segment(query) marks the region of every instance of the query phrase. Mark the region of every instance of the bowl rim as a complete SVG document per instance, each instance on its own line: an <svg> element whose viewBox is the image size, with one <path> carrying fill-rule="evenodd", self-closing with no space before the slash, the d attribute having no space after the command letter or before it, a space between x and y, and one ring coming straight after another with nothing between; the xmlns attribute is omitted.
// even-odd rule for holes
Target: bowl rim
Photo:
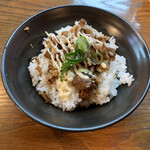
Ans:
<svg viewBox="0 0 150 150"><path fill-rule="evenodd" d="M27 22L31 19L38 15L52 10L57 9L68 7L86 7L90 9L96 9L104 11L120 19L130 26L130 27L133 31L139 38L142 44L144 45L148 55L149 64L150 62L150 53L147 45L144 39L141 35L136 28L127 21L121 17L107 10L97 7L85 5L76 5L72 4L70 5L63 5L49 8L39 12L33 15L24 21L14 30L12 34L9 38L4 48L1 60L1 75L3 84L8 95L18 107L19 109L25 113L28 117L37 122L45 126L50 127L57 129L68 131L76 131L80 132L87 131L91 131L104 128L114 124L120 121L125 118L133 112L140 104L143 100L147 93L150 85L150 77L149 75L148 81L145 88L144 92L141 97L136 104L130 110L120 117L112 121L111 122L96 126L91 127L75 128L65 127L48 123L36 117L29 112L20 104L19 104L17 100L13 95L10 89L9 88L6 77L7 77L7 73L5 71L5 57L7 50L7 48L10 42L17 31ZM150 74L150 69L148 71Z"/></svg>

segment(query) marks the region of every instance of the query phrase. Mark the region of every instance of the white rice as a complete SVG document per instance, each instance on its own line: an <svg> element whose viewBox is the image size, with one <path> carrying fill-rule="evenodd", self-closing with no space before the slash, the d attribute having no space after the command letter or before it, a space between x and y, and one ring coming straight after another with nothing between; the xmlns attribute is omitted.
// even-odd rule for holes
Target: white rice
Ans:
<svg viewBox="0 0 150 150"><path fill-rule="evenodd" d="M51 104L58 107L63 109L63 111L70 111L74 110L77 106L82 106L87 107L91 104L101 105L108 102L114 97L118 95L117 88L122 84L126 84L130 86L134 80L133 75L130 75L127 71L126 59L122 56L120 56L116 54L115 59L115 60L110 62L110 67L107 71L100 74L99 74L98 78L100 82L98 86L97 90L94 91L88 101L82 101L82 100L79 96L79 90L74 87L71 83L75 76L75 73L71 71L68 71L64 77L64 81L62 83L59 78L55 80L52 84L48 84L46 81L46 76L48 69L49 62L48 58L44 58L44 53L47 49L46 48L42 50L42 52L38 57L40 62L40 66L42 69L42 74L43 75L39 76L39 72L35 69L38 65L36 60L34 58L32 62L31 61L28 68L31 76L32 78L32 82L33 86L35 86L36 90L42 95L43 91L51 101ZM115 44L117 42L116 41L114 37L109 38L109 43L106 43L107 46L116 49L119 47ZM72 26L68 26L65 28L63 28L55 32L60 36L62 35L60 35L62 31L70 30ZM98 33L102 36L104 35L100 32Z"/></svg>

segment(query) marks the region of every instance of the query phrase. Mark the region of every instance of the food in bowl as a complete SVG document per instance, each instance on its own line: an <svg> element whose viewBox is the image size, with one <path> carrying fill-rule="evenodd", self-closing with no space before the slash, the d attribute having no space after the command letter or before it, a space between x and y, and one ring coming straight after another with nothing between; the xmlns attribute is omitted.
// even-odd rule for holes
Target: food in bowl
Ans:
<svg viewBox="0 0 150 150"><path fill-rule="evenodd" d="M32 79L32 83L40 95L44 98L46 103L50 103L58 107L63 109L63 111L72 111L79 106L83 107L87 107L91 104L101 105L108 102L115 96L117 96L117 88L122 84L126 84L130 86L134 80L133 75L127 72L126 59L122 56L115 53L118 48L116 44L116 40L112 35L112 37L104 35L102 32L99 32L91 26L88 25L85 19L80 19L82 20L76 21L74 26L67 26L56 31L55 30L56 34L52 33L46 33L48 38L44 38L43 44L45 48L41 50L41 52L39 55L32 58L28 68Z"/></svg>

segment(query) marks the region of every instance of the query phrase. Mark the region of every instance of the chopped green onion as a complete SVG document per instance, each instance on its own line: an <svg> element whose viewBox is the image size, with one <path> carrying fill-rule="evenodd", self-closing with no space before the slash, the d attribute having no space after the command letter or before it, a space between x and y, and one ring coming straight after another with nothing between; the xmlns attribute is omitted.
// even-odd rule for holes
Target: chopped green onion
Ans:
<svg viewBox="0 0 150 150"><path fill-rule="evenodd" d="M65 64L64 62L61 68L61 70L63 70L71 65L69 64L71 63L67 62Z"/></svg>
<svg viewBox="0 0 150 150"><path fill-rule="evenodd" d="M89 51L89 44L87 40L84 36L80 36L78 39L79 47L80 45L81 50L85 53Z"/></svg>
<svg viewBox="0 0 150 150"><path fill-rule="evenodd" d="M103 54L100 53L100 52L97 52L93 53L93 54L91 58L91 60L97 64L101 64L103 61ZM100 59L99 63L98 60L96 63L95 60L92 58L95 57L96 59L97 55L99 55L101 59Z"/></svg>
<svg viewBox="0 0 150 150"><path fill-rule="evenodd" d="M61 73L60 77L61 81L63 81L63 77L64 73L73 68L73 65L78 64L86 60L88 56L88 53L86 52L89 52L89 44L85 37L84 36L80 36L79 38L78 36L78 40L76 40L75 50L73 53L73 49L70 53L65 54L65 59L68 61L64 63L63 64L61 68ZM79 48L80 46L80 50Z"/></svg>
<svg viewBox="0 0 150 150"><path fill-rule="evenodd" d="M81 68L77 70L82 73L83 72L84 73L88 73L89 71L89 70L84 68Z"/></svg>
<svg viewBox="0 0 150 150"><path fill-rule="evenodd" d="M78 48L79 50L78 45L79 43L77 39L76 41L75 48L75 52L78 52Z"/></svg>
<svg viewBox="0 0 150 150"><path fill-rule="evenodd" d="M77 62L80 61L76 58L78 57L77 54L72 52L73 53L69 53L65 54L65 59L69 61Z"/></svg>
<svg viewBox="0 0 150 150"><path fill-rule="evenodd" d="M60 77L61 81L63 81L63 76L65 73L66 72L73 68L72 66L68 66L62 70Z"/></svg>

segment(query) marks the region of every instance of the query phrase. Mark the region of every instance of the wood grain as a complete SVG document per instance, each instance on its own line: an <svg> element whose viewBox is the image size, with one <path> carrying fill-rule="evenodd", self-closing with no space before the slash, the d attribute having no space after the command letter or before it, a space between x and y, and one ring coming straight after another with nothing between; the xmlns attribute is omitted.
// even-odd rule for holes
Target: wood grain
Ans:
<svg viewBox="0 0 150 150"><path fill-rule="evenodd" d="M5 91L1 79L0 82L0 150L27 150L31 149L39 150L43 149L62 150L74 150L78 149L85 150L100 150L98 149L107 150L132 150L150 150L150 91L146 96L140 106L129 116L125 119L118 123L110 127L100 130L89 132L76 133L60 131L58 130L45 127L35 122L30 119L22 112L18 108L10 99ZM60 1L52 0L1 0L0 3L0 54L2 55L3 50L8 39L15 29L24 21L31 16L42 10L52 7L60 5L73 4L80 4L94 6L110 11L122 17L132 24L141 34L150 48L150 1L146 0L140 1L142 0L115 0L111 1L101 0L58 0Z"/></svg>

